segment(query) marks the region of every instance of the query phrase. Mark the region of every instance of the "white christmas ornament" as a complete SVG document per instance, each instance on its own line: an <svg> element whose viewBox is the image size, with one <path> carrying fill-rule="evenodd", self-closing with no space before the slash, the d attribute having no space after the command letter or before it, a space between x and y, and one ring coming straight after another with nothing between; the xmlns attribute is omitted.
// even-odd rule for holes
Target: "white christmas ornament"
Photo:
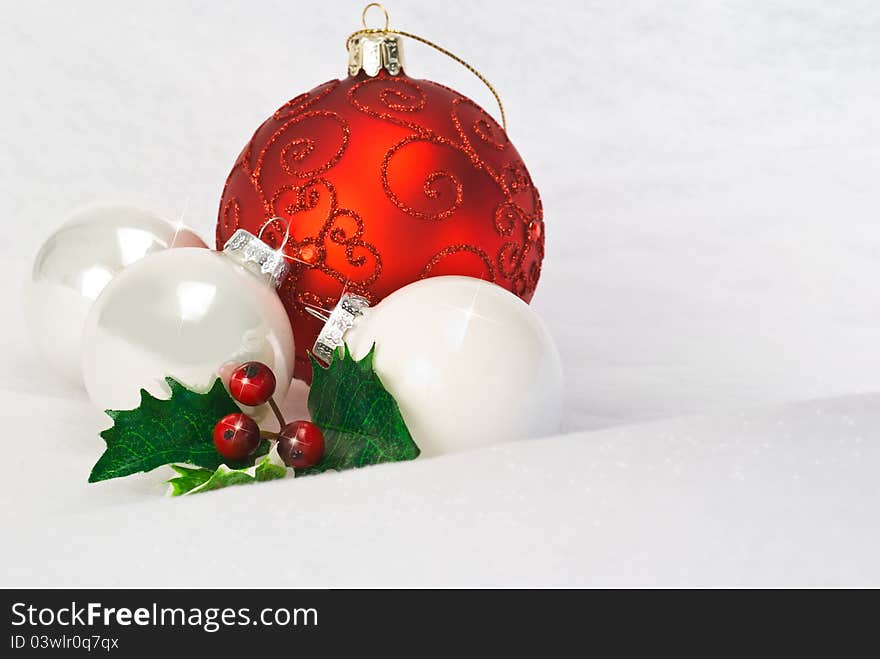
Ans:
<svg viewBox="0 0 880 659"><path fill-rule="evenodd" d="M87 316L83 338L83 375L89 396L98 409L129 410L139 406L141 387L158 397L167 398L170 393L164 377L171 376L193 390L207 390L219 375L226 384L231 371L241 363L253 360L267 364L276 375L276 400L283 400L292 378L294 362L294 342L288 317L275 289L286 268L282 256L250 233L239 229L227 243L223 251L183 248L154 254L122 271L104 290ZM244 409L259 420L267 410Z"/></svg>
<svg viewBox="0 0 880 659"><path fill-rule="evenodd" d="M25 290L25 312L33 340L50 365L67 379L77 384L82 384L81 361L81 341L84 322L91 306L108 282L124 268L150 254L173 247L205 247L205 243L191 230L169 222L148 211L125 205L98 205L81 210L73 215L43 243L35 259L31 277Z"/></svg>
<svg viewBox="0 0 880 659"><path fill-rule="evenodd" d="M372 308L358 296L344 296L319 337L313 353L326 360L333 348L344 340L357 360L363 358L375 343L374 369L400 406L406 424L424 456L437 455L496 443L552 435L559 429L562 408L563 378L560 356L543 322L523 300L495 284L468 277L442 276L422 280L399 289Z"/></svg>

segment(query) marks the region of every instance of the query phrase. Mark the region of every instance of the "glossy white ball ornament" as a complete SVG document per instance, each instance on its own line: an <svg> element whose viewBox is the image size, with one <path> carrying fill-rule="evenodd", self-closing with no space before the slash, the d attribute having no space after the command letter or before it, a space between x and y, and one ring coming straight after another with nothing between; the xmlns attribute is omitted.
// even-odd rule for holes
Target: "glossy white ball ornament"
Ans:
<svg viewBox="0 0 880 659"><path fill-rule="evenodd" d="M89 207L74 214L44 242L37 254L25 292L25 313L32 337L39 351L53 368L73 383L81 384L81 342L84 323L91 306L106 285L123 269L150 254L174 247L205 247L205 243L191 230L173 224L148 211L131 206L106 204Z"/></svg>
<svg viewBox="0 0 880 659"><path fill-rule="evenodd" d="M149 256L120 273L99 296L87 318L83 338L83 373L88 396L99 409L128 410L139 406L141 387L158 397L167 398L170 393L164 378L171 376L193 390L207 390L219 375L227 385L230 372L244 361L261 361L272 369L277 380L275 400L283 401L293 375L294 343L290 322L275 289L272 273L257 271L228 252L229 242L224 252L187 248L175 249ZM244 409L260 419L267 410ZM265 248L256 238L242 231Z"/></svg>
<svg viewBox="0 0 880 659"><path fill-rule="evenodd" d="M374 368L384 384L396 399L409 430L424 455L431 456L504 442L553 435L559 428L562 410L563 378L560 356L543 322L527 304L507 290L486 281L462 276L439 276L405 286L381 301L376 307L366 309L343 336L356 360L364 357L375 343Z"/></svg>

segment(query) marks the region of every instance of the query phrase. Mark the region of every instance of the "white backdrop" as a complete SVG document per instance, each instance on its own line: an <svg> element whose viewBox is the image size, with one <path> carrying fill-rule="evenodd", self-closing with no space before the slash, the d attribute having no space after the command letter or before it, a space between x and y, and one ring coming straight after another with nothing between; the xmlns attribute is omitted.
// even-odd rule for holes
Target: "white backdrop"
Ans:
<svg viewBox="0 0 880 659"><path fill-rule="evenodd" d="M103 446L96 432L107 424L79 392L54 379L34 354L20 321L20 283L41 240L75 207L96 200L131 201L179 217L211 239L222 184L237 153L259 123L287 99L345 72L344 37L359 26L361 2L48 2L4 0L0 33L0 194L7 204L0 258L8 312L2 335L7 468L0 514L7 533L0 584L108 585L217 584L880 584L878 517L880 458L880 310L876 290L880 267L880 7L873 1L663 2L388 2L393 25L433 39L474 63L496 86L506 104L510 133L543 195L549 252L534 303L559 343L566 366L565 436L352 473L230 490L184 500L162 499L159 474L88 487L85 476ZM408 73L455 86L494 113L491 97L470 74L418 44L407 44ZM306 558L261 569L248 557L276 547ZM243 560L221 566L212 555L220 543Z"/></svg>

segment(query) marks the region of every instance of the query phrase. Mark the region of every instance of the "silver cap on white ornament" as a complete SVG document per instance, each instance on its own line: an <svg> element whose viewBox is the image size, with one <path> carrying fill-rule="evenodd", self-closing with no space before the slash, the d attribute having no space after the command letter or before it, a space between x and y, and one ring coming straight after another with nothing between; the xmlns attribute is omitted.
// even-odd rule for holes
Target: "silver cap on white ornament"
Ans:
<svg viewBox="0 0 880 659"><path fill-rule="evenodd" d="M287 263L281 250L274 249L253 234L243 229L238 229L226 243L223 248L224 254L251 272L260 276L276 288L280 285L287 271Z"/></svg>
<svg viewBox="0 0 880 659"><path fill-rule="evenodd" d="M355 294L345 293L341 298L328 317L306 306L307 312L326 322L319 334L313 347L313 354L327 365L332 361L335 351L343 345L345 333L353 327L358 317L362 316L370 304L366 298Z"/></svg>

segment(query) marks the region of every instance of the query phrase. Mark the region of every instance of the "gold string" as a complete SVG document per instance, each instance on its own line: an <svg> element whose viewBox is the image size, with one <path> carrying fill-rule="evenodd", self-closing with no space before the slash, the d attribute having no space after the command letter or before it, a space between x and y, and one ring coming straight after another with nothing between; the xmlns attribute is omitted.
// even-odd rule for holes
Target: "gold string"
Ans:
<svg viewBox="0 0 880 659"><path fill-rule="evenodd" d="M380 3L370 3L364 9L362 15L362 23L364 27L348 36L346 40L346 48L349 48L352 40L359 35L389 33L409 38L424 44L449 57L464 67L477 77L489 90L494 97L500 110L502 127L507 131L506 116L502 101L498 93L491 83L478 71L466 61L439 45L423 37L401 30L388 28L388 12ZM366 13L372 7L377 7L383 11L385 18L385 28L366 28Z"/></svg>

